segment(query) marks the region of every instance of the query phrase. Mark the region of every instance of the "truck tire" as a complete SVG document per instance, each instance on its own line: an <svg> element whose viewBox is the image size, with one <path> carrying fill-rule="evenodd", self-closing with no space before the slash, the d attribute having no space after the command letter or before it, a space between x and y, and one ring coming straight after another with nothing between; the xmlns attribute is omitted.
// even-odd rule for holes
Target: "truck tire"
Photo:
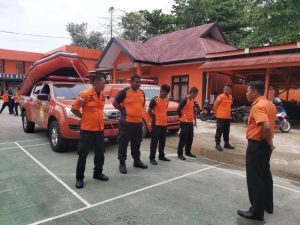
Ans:
<svg viewBox="0 0 300 225"><path fill-rule="evenodd" d="M150 136L150 133L148 129L147 128L146 122L144 120L143 122L142 133L142 137L145 138Z"/></svg>
<svg viewBox="0 0 300 225"><path fill-rule="evenodd" d="M117 144L118 142L118 137L110 137L112 138L108 138L108 141L112 144Z"/></svg>
<svg viewBox="0 0 300 225"><path fill-rule="evenodd" d="M34 133L35 129L35 123L32 122L28 120L27 114L25 110L23 113L22 111L22 121L23 129L25 133Z"/></svg>
<svg viewBox="0 0 300 225"><path fill-rule="evenodd" d="M172 135L172 134L176 134L179 130L180 129L172 129L168 130L168 133Z"/></svg>
<svg viewBox="0 0 300 225"><path fill-rule="evenodd" d="M67 145L66 141L61 135L60 128L58 123L55 119L54 121L52 121L49 127L49 139L52 150L56 152L62 152L66 150Z"/></svg>

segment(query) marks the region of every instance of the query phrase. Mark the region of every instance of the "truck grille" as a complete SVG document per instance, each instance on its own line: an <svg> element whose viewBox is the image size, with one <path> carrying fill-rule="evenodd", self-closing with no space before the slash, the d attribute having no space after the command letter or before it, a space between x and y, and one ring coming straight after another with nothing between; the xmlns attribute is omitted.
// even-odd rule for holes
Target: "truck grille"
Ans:
<svg viewBox="0 0 300 225"><path fill-rule="evenodd" d="M168 111L167 114L167 116L178 116L178 112L176 111Z"/></svg>

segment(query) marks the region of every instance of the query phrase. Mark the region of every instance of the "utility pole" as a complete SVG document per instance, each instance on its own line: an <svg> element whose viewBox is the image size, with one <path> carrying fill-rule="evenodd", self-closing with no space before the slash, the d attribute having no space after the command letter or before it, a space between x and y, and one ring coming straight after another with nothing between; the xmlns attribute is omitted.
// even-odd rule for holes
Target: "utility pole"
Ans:
<svg viewBox="0 0 300 225"><path fill-rule="evenodd" d="M113 36L113 13L115 9L113 8L115 7L111 7L109 8L110 18L110 38L114 37Z"/></svg>

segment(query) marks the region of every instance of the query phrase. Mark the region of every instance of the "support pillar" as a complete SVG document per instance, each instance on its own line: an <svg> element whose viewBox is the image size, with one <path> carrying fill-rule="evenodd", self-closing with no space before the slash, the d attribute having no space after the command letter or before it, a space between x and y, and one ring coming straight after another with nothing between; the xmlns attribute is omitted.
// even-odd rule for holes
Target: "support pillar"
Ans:
<svg viewBox="0 0 300 225"><path fill-rule="evenodd" d="M207 72L206 75L206 100L209 100L209 82L210 78L209 80L210 76L210 72Z"/></svg>
<svg viewBox="0 0 300 225"><path fill-rule="evenodd" d="M291 80L291 76L292 75L288 74L288 77L286 89L287 90L286 97L286 101L288 101L289 97L290 86Z"/></svg>
<svg viewBox="0 0 300 225"><path fill-rule="evenodd" d="M137 70L137 75L138 73L141 77L142 75L142 67L141 63L138 63Z"/></svg>
<svg viewBox="0 0 300 225"><path fill-rule="evenodd" d="M267 99L269 95L270 76L270 69L268 68L266 69L265 80L265 93L264 95Z"/></svg>
<svg viewBox="0 0 300 225"><path fill-rule="evenodd" d="M117 65L113 65L113 83L115 84L117 81Z"/></svg>

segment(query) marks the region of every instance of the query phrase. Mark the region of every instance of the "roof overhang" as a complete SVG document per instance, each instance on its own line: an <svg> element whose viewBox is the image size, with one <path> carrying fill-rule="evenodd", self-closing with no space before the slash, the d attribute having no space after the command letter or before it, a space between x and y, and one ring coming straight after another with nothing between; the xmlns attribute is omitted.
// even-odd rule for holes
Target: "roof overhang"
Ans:
<svg viewBox="0 0 300 225"><path fill-rule="evenodd" d="M278 67L296 66L300 66L300 54L282 54L280 55L276 55L262 56L242 58L234 59L230 59L214 61L209 61L202 64L199 68L205 72L213 71L217 72L218 71L227 71L247 69L269 68Z"/></svg>

